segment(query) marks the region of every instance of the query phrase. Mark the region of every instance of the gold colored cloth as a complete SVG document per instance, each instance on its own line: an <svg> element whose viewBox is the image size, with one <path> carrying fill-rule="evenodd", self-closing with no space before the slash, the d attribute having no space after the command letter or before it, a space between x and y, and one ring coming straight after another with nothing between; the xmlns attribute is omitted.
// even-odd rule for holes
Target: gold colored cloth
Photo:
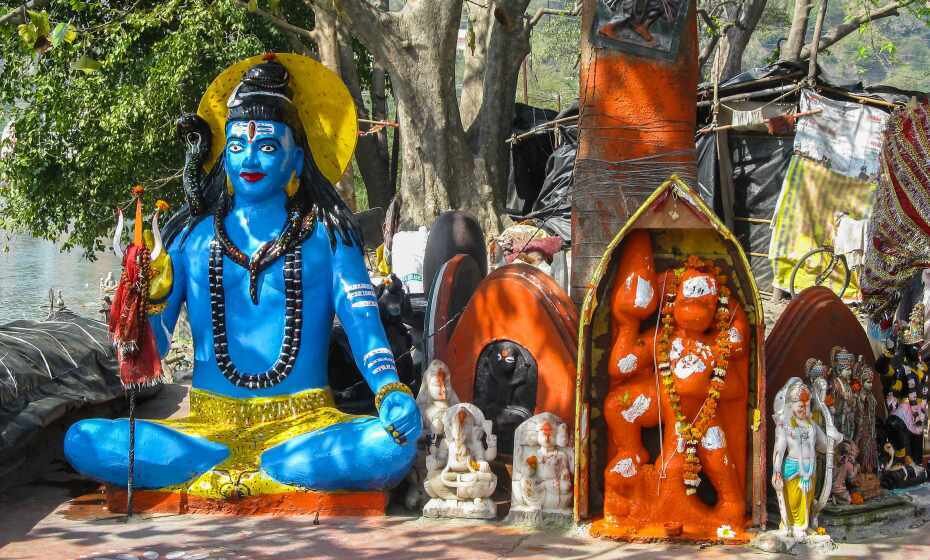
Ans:
<svg viewBox="0 0 930 560"><path fill-rule="evenodd" d="M814 484L811 484L809 489L805 491L801 485L801 478L799 477L793 479L784 481L784 493L789 521L792 526L803 526L808 524L809 508L814 503L815 495Z"/></svg>
<svg viewBox="0 0 930 560"><path fill-rule="evenodd" d="M185 434L202 437L227 446L230 452L228 457L209 471L187 482L162 490L184 492L205 498L220 499L299 491L303 489L275 481L260 470L260 457L264 451L300 435L357 418L336 409L330 389L309 389L292 395L241 399L227 397L199 389L192 389L190 397L191 414L187 418L154 421Z"/></svg>
<svg viewBox="0 0 930 560"><path fill-rule="evenodd" d="M835 212L843 211L854 219L863 219L869 212L871 195L875 187L872 183L848 177L835 172L815 161L796 155L791 158L773 220L773 230L769 250L769 256L773 271L773 286L787 291L790 286L791 271L800 258L811 249L826 245L832 246L835 229L833 223ZM821 253L822 259L811 258L798 272L795 282L797 292L812 286L817 276L827 264L827 257ZM850 269L851 281L843 297L847 300L859 300L859 287L857 274ZM836 292L842 287L842 270L838 265L824 285Z"/></svg>

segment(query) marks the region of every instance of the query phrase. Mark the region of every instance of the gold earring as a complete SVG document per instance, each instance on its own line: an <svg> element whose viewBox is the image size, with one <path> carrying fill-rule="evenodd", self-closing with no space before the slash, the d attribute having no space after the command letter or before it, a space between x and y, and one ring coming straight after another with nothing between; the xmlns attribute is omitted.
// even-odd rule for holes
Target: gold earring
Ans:
<svg viewBox="0 0 930 560"><path fill-rule="evenodd" d="M293 197L296 193L299 187L299 182L296 173L292 173L292 175L286 187L286 192L289 197Z"/></svg>

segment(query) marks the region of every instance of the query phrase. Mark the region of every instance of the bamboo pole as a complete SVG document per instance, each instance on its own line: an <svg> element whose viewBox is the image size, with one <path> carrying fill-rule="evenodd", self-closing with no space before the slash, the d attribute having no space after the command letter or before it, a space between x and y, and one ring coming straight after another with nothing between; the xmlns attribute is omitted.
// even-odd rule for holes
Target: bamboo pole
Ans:
<svg viewBox="0 0 930 560"><path fill-rule="evenodd" d="M723 97L719 99L720 102L735 101L744 101L756 98L781 94L798 88L797 84L786 85L754 92L750 92ZM712 100L698 102L696 107L706 107L714 105Z"/></svg>
<svg viewBox="0 0 930 560"><path fill-rule="evenodd" d="M753 125L738 125L731 124L708 128L699 130L697 134L702 134L743 127ZM816 109L804 112L800 112L793 115L796 118L818 114L822 112L822 109ZM764 124L778 117L771 117L761 121L756 124ZM789 114L779 115L782 117L793 116Z"/></svg>
<svg viewBox="0 0 930 560"><path fill-rule="evenodd" d="M547 131L548 129L555 128L559 125L564 123L576 121L579 116L575 115L551 121L538 126L524 133L513 136L505 141L508 143L516 143L528 137Z"/></svg>

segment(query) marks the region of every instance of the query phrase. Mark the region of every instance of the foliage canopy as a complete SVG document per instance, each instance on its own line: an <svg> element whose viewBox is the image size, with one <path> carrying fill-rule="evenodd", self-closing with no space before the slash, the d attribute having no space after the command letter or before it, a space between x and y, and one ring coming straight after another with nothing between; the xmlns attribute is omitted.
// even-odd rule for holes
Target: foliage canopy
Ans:
<svg viewBox="0 0 930 560"><path fill-rule="evenodd" d="M64 239L65 248L80 246L91 252L104 249L100 239L113 225L114 208L128 204L130 184L146 184L149 203L159 197L178 204L182 196L178 171L183 161L181 143L175 137L175 118L183 112L195 110L202 92L219 71L235 61L268 50L289 50L285 38L231 1L181 0L98 1L61 0L49 2L47 17L29 15L36 30L13 26L0 27L0 107L6 107L1 124L12 119L15 142L0 162L0 229L23 231L51 240ZM0 14L20 6L20 2L0 2ZM303 3L293 2L294 10Z"/></svg>

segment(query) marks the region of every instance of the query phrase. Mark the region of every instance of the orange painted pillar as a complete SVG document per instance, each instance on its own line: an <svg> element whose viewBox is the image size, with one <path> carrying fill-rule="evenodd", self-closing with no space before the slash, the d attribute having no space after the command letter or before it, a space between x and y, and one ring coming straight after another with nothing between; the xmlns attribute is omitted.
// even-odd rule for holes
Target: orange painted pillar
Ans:
<svg viewBox="0 0 930 560"><path fill-rule="evenodd" d="M630 3L620 0L584 0L582 19L579 138L579 149L575 167L572 222L572 300L581 305L591 276L606 247L628 218L654 189L674 173L696 189L696 161L694 141L696 122L696 92L699 74L695 5L693 0L639 0L633 13L627 12Z"/></svg>

